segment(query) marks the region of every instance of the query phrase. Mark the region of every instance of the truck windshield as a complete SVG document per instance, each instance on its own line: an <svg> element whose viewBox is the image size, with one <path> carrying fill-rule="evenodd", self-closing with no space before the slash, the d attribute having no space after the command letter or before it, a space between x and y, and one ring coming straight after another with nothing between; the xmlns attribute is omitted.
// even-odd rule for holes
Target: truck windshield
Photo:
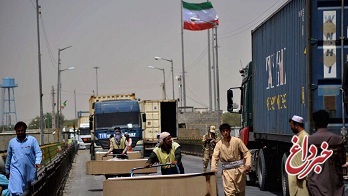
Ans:
<svg viewBox="0 0 348 196"><path fill-rule="evenodd" d="M82 135L90 135L91 133L89 128L79 128L79 132L80 130L79 134Z"/></svg>
<svg viewBox="0 0 348 196"><path fill-rule="evenodd" d="M103 128L114 127L122 125L126 125L130 123L133 124L139 124L140 121L139 116L139 112L123 112L119 113L111 113L95 114L95 128Z"/></svg>

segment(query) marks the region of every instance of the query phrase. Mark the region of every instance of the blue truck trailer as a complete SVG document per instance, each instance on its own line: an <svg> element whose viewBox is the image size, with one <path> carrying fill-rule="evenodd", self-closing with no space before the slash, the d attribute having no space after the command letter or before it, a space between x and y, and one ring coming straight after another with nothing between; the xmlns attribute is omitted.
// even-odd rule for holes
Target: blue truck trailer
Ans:
<svg viewBox="0 0 348 196"><path fill-rule="evenodd" d="M242 86L232 87L227 91L228 109L232 113L233 91L241 89L241 106L240 111L242 118L242 128L240 132L240 137L252 152L253 156L252 171L249 175L249 181L254 182L258 181L261 190L267 190L276 185L283 190L283 195L288 195L287 175L284 166L292 145L291 140L293 134L290 129L288 119L297 114L305 119L305 130L311 134L314 128L312 121L312 113L323 108L330 113L330 119L329 130L346 138L347 107L347 63L348 42L347 38L348 16L348 1L344 0L289 0L280 8L252 31L252 61L244 68L240 70L242 77Z"/></svg>
<svg viewBox="0 0 348 196"><path fill-rule="evenodd" d="M119 127L122 133L128 132L129 135L132 139L132 146L134 147L137 142L142 139L142 122L143 120L138 101L135 97L134 93L130 94L121 94L98 96L91 96L90 101L90 118L91 140L91 160L95 160L95 155L96 149L109 149L109 143L110 135L114 133L114 128Z"/></svg>

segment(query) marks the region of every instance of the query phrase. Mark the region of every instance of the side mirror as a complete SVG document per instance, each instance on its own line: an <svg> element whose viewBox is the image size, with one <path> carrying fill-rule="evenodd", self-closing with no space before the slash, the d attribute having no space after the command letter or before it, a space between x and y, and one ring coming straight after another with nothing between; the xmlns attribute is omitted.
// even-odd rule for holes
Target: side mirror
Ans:
<svg viewBox="0 0 348 196"><path fill-rule="evenodd" d="M227 89L227 111L229 112L233 112L233 92L230 88L228 91Z"/></svg>
<svg viewBox="0 0 348 196"><path fill-rule="evenodd" d="M142 113L142 121L145 122L146 122L146 114L144 113Z"/></svg>
<svg viewBox="0 0 348 196"><path fill-rule="evenodd" d="M90 115L89 118L89 129L92 130L93 128L93 115Z"/></svg>

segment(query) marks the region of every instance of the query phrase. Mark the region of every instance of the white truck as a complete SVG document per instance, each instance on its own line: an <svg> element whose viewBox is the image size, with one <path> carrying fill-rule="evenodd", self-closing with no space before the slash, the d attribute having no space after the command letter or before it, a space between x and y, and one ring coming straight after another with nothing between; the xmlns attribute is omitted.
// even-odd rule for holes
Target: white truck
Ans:
<svg viewBox="0 0 348 196"><path fill-rule="evenodd" d="M177 138L178 132L178 115L177 117L178 107L177 100L143 100L139 102L140 106L140 112L146 115L146 121L142 124L143 130L143 136L142 140L144 149L144 156L149 155L154 148L157 143L158 139L157 138L157 134L164 132L169 132L174 139Z"/></svg>
<svg viewBox="0 0 348 196"><path fill-rule="evenodd" d="M90 149L91 141L91 137L89 125L89 111L78 111L78 119L77 126L78 124L77 130L78 128L77 135L77 139L79 146L80 149Z"/></svg>

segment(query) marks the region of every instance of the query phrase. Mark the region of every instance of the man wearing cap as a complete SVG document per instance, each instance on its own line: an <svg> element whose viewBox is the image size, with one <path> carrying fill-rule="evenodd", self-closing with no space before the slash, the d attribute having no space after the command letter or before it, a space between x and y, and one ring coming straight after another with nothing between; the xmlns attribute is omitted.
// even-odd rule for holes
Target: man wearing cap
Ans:
<svg viewBox="0 0 348 196"><path fill-rule="evenodd" d="M204 134L202 139L203 145L203 172L206 172L209 162L211 162L212 155L216 144L218 140L216 136L215 127L216 126L210 126L207 133L205 135Z"/></svg>
<svg viewBox="0 0 348 196"><path fill-rule="evenodd" d="M107 157L112 151L114 155L119 154L121 154L125 148L125 142L126 138L121 134L121 129L118 127L117 127L113 130L115 131L115 135L114 137L110 139L110 146L109 151L103 156L106 157Z"/></svg>
<svg viewBox="0 0 348 196"><path fill-rule="evenodd" d="M145 165L145 167L149 167L153 164L155 163L164 164L172 164L170 165L163 166L162 165L161 170L162 175L175 174L182 174L184 173L184 169L183 165L181 161L182 158L181 153L181 149L179 144L175 142L173 142L170 133L166 132L162 132L160 135L159 139L160 141L159 146L154 149L150 155Z"/></svg>
<svg viewBox="0 0 348 196"><path fill-rule="evenodd" d="M307 196L309 195L306 184L306 180L304 179L298 179L296 175L288 175L289 193L290 196ZM290 128L294 134L298 137L298 143L302 148L302 144L304 137L309 134L304 130L304 120L301 116L294 115L293 117L289 119L289 122ZM301 166L303 163L301 156L302 158L302 150L301 153L297 153L291 161L291 165L297 167Z"/></svg>
<svg viewBox="0 0 348 196"><path fill-rule="evenodd" d="M219 160L221 161L222 171L222 176L224 191L225 195L234 195L243 196L245 195L246 179L246 172L250 171L251 159L251 154L248 149L242 141L242 140L236 137L231 137L231 129L229 124L225 123L220 125L219 129L221 134L223 138L217 143L214 149L211 165L211 171L217 172L217 164Z"/></svg>

